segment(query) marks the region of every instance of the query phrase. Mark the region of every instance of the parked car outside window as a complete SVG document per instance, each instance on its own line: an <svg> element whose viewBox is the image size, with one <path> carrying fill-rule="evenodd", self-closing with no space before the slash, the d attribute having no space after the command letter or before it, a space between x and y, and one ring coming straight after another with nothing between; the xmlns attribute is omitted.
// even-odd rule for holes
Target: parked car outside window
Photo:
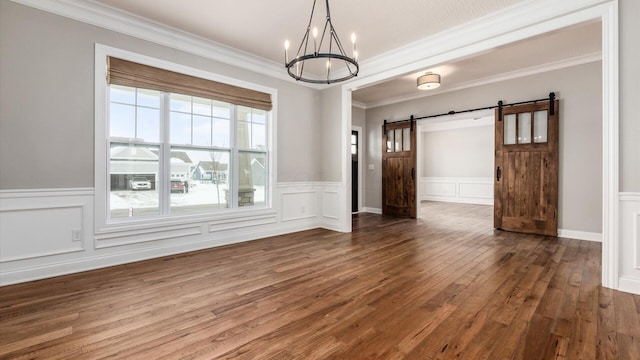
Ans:
<svg viewBox="0 0 640 360"><path fill-rule="evenodd" d="M151 182L147 179L143 177L133 177L135 178L129 180L129 189L134 190L150 190L151 188Z"/></svg>
<svg viewBox="0 0 640 360"><path fill-rule="evenodd" d="M175 180L171 180L171 193L175 192L188 193L188 190L189 186L187 182L183 182L182 180L173 179Z"/></svg>

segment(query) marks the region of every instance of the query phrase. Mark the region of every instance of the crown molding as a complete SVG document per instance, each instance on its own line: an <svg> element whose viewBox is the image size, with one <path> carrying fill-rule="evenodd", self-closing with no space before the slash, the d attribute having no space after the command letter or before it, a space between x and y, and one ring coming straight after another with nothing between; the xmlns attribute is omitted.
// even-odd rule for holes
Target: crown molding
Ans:
<svg viewBox="0 0 640 360"><path fill-rule="evenodd" d="M451 87L441 88L435 92L431 92L427 91L414 94L391 98L380 101L369 103L357 102L365 105L364 109L369 109L422 98L439 95L446 93L489 84L518 78L547 72L580 65L599 61L603 60L601 52L596 53L588 54L525 68L507 72L471 81L461 83Z"/></svg>
<svg viewBox="0 0 640 360"><path fill-rule="evenodd" d="M531 0L522 2L449 29L360 62L361 70L358 77L345 82L344 89L352 91L404 75L466 57L529 37L542 34L565 24L569 26L583 19L587 21L597 17L603 9L616 0L567 0L559 2L555 0Z"/></svg>
<svg viewBox="0 0 640 360"><path fill-rule="evenodd" d="M158 44L288 82L319 90L326 89L336 85L314 84L297 81L287 75L282 64L184 31L89 0L10 0L17 3ZM574 1L538 0L529 0L503 9L398 48L361 62L361 70L357 78L362 79L369 76L382 76L381 81L389 77L383 74L391 70L398 72L405 68L410 69L423 62L433 64L441 54L472 45L481 49L488 37L515 36L509 26L505 26L505 21L519 22L522 18L528 21L518 26L524 27L547 20L549 11L559 14L578 10ZM580 9L585 9L611 0L580 0ZM344 83L360 82L355 78Z"/></svg>
<svg viewBox="0 0 640 360"><path fill-rule="evenodd" d="M88 0L10 0L16 3L48 12L99 27L148 41L226 64L285 81L316 89L324 89L319 85L299 82L288 76L280 63L186 32L106 5Z"/></svg>
<svg viewBox="0 0 640 360"><path fill-rule="evenodd" d="M570 13L589 8L609 1L607 0L591 0L569 1L543 0L529 0L502 9L484 16L417 41L397 48L361 62L361 71L360 78L386 71L393 68L402 68L406 65L414 66L418 62L432 62L438 59L439 55L469 46L480 49L484 47L486 40L502 36L511 39L517 36L515 28L523 28L541 23L549 19L549 13L558 14ZM526 22L521 21L526 18ZM402 59L401 63L397 59Z"/></svg>
<svg viewBox="0 0 640 360"><path fill-rule="evenodd" d="M367 109L367 107L366 103L353 100L352 101L352 106L358 108L363 109Z"/></svg>

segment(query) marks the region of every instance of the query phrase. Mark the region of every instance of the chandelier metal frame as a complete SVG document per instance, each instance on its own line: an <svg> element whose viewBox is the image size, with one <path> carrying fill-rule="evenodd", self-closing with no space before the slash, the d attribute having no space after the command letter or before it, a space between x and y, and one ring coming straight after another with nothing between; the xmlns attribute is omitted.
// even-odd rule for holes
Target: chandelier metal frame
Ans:
<svg viewBox="0 0 640 360"><path fill-rule="evenodd" d="M330 13L329 0L326 0L326 19L320 40L321 41L317 42L317 28L311 29L313 18L315 12L316 0L314 0L308 25L295 57L289 61L288 54L289 41L285 41L285 66L289 75L296 80L316 84L330 84L345 81L357 76L359 69L359 65L357 61L357 51L355 41L355 34L352 34L353 53L353 57L349 57L346 53L332 23ZM305 62L319 59L327 59L326 66L327 70L326 75L326 79L321 79L305 77L304 68ZM337 78L331 78L331 62L333 59L344 62L348 71L348 75ZM328 40L328 52L322 52L322 46L325 41L325 36ZM309 52L309 43L311 38L313 38L313 47L312 52ZM336 53L332 52L336 48Z"/></svg>

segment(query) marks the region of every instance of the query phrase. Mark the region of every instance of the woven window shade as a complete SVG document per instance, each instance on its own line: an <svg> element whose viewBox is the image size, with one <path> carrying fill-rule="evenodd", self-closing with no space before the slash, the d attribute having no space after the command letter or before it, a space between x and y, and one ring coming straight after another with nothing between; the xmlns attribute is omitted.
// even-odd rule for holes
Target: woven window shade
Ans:
<svg viewBox="0 0 640 360"><path fill-rule="evenodd" d="M192 76L108 56L107 82L110 84L141 88L188 95L216 100L268 111L272 108L271 95L269 94Z"/></svg>

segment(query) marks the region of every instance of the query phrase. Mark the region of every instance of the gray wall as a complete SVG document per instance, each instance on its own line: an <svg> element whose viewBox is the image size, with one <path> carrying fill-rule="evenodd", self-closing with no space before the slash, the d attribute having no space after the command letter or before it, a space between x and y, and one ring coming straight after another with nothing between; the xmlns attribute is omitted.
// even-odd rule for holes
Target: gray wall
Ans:
<svg viewBox="0 0 640 360"><path fill-rule="evenodd" d="M422 165L421 177L493 177L494 149L494 126L480 126L439 131L422 132L422 152L417 156Z"/></svg>
<svg viewBox="0 0 640 360"><path fill-rule="evenodd" d="M321 181L338 182L342 180L341 167L342 160L347 158L343 154L342 143L347 135L342 132L342 110L341 87L339 85L320 91L320 111L321 117L320 122L321 147L319 152L321 159Z"/></svg>
<svg viewBox="0 0 640 360"><path fill-rule="evenodd" d="M340 159L340 155L324 157L328 144L321 144L321 139L331 138L339 126L337 121L325 128L328 117L321 118L320 99L316 91L127 36L3 0L0 4L0 79L0 189L93 187L93 43L98 42L275 88L279 90L278 157L278 181L301 181L338 180L340 171L332 162ZM640 123L640 48L638 44L640 4L637 0L620 0L620 175L620 191L640 192ZM424 108L416 104L389 115L389 119L420 113ZM367 150L380 149L379 138L367 134ZM380 203L372 197L367 196L367 205ZM471 99L482 106L487 102ZM506 92L499 95L506 98L512 93ZM366 173L375 176L377 169ZM491 96L490 103L496 100L498 96Z"/></svg>
<svg viewBox="0 0 640 360"><path fill-rule="evenodd" d="M366 112L364 109L357 107L353 106L352 109L352 125L355 126L359 126L363 128L363 130L365 129L366 125Z"/></svg>
<svg viewBox="0 0 640 360"><path fill-rule="evenodd" d="M277 181L320 181L320 140L317 135L320 128L320 99L318 91L213 61L101 28L3 0L0 3L0 51L2 57L0 67L0 189L70 188L94 186L94 44L99 43L278 89L278 158Z"/></svg>
<svg viewBox="0 0 640 360"><path fill-rule="evenodd" d="M638 18L640 14L640 0L619 0L619 49L620 60L619 64L620 117L620 191L627 192L640 192L640 66L640 22Z"/></svg>
<svg viewBox="0 0 640 360"><path fill-rule="evenodd" d="M602 194L602 98L601 62L587 64L526 77L448 93L371 109L367 109L367 138L370 142L367 151L367 163L375 164L376 170L366 170L365 207L381 208L380 140L381 136L381 125L384 119L393 120L405 119L411 115L420 116L492 105L498 101L513 102L544 97L553 90L560 99L560 140L559 227L563 229L592 232L601 232Z"/></svg>

